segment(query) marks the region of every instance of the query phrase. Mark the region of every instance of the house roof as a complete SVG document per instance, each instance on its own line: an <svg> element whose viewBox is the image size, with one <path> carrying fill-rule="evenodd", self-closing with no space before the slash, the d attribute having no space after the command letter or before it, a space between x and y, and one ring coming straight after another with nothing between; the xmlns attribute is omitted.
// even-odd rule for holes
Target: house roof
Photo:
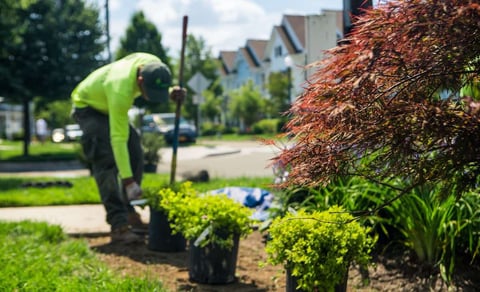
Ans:
<svg viewBox="0 0 480 292"><path fill-rule="evenodd" d="M305 16L301 15L284 15L284 21L287 21L290 25L295 35L298 39L303 48L304 46L305 48Z"/></svg>
<svg viewBox="0 0 480 292"><path fill-rule="evenodd" d="M291 54L295 54L296 52L296 50L293 45L292 41L288 35L286 31L284 26L275 26L274 29L282 40L282 41L287 49L288 53Z"/></svg>
<svg viewBox="0 0 480 292"><path fill-rule="evenodd" d="M224 75L230 74L234 69L235 60L237 52L235 51L220 51L219 60L220 60L222 65L221 68L221 73Z"/></svg>
<svg viewBox="0 0 480 292"><path fill-rule="evenodd" d="M239 49L239 54L241 54L242 55L244 59L247 63L250 68L253 68L257 67L256 63L252 56L246 47L243 47Z"/></svg>
<svg viewBox="0 0 480 292"><path fill-rule="evenodd" d="M268 43L268 40L258 40L248 39L247 42L246 47L250 52L253 56L252 55L254 63L255 61L256 66L261 66L262 61L264 57L265 51L265 49Z"/></svg>

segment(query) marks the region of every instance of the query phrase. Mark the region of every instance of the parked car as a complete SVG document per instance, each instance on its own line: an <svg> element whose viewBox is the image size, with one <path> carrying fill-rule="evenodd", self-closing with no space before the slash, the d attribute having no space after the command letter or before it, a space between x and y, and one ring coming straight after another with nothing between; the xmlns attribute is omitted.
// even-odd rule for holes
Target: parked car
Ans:
<svg viewBox="0 0 480 292"><path fill-rule="evenodd" d="M67 125L63 128L57 128L52 131L52 141L56 143L65 142L79 141L83 134L83 132L78 124L71 124Z"/></svg>
<svg viewBox="0 0 480 292"><path fill-rule="evenodd" d="M65 130L62 128L56 128L52 130L52 133L51 137L53 142L55 143L59 143L64 141L65 139Z"/></svg>
<svg viewBox="0 0 480 292"><path fill-rule="evenodd" d="M155 114L148 114L143 116L142 124L141 128L142 132L151 132L158 133L164 136L166 142L170 144L173 142L173 137L175 117L175 113L157 113ZM179 124L179 134L178 138L180 143L184 142L188 142L192 143L196 142L197 134L196 127L192 125L186 120L182 117L180 117Z"/></svg>

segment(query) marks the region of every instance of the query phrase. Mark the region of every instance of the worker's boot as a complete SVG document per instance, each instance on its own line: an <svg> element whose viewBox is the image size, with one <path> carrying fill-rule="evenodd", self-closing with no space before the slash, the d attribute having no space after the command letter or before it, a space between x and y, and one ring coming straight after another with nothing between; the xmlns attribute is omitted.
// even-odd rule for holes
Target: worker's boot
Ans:
<svg viewBox="0 0 480 292"><path fill-rule="evenodd" d="M140 214L139 214L136 212L130 212L129 211L127 221L128 219L128 223L131 227L132 232L140 234L146 234L148 231L148 224L146 224L142 222Z"/></svg>
<svg viewBox="0 0 480 292"><path fill-rule="evenodd" d="M111 235L111 242L113 243L130 244L138 243L142 243L144 242L144 238L143 237L136 234L128 227L130 226L123 226L112 230Z"/></svg>

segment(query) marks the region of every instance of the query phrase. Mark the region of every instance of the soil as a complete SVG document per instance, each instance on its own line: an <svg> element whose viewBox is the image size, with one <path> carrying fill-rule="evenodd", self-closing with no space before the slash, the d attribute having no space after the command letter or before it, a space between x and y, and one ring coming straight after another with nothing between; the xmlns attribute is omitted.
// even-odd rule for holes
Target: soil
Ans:
<svg viewBox="0 0 480 292"><path fill-rule="evenodd" d="M245 239L241 239L238 256L235 282L227 285L207 285L190 282L188 274L188 251L172 253L167 253L152 251L148 249L146 244L131 246L110 243L108 234L82 236L87 240L92 250L96 252L99 259L105 263L113 270L122 275L146 276L152 279L159 279L169 291L235 292L272 291L285 291L285 274L282 266L259 266L266 258L264 238L260 232L255 231ZM392 248L390 252L374 256L374 266L369 268L367 272L363 272L357 267L350 267L347 291L396 291L480 291L480 263L471 265L467 262L461 261L456 267L458 271L454 277L454 285L447 287L440 279L438 275L434 276L429 272L416 266L406 253ZM397 254L392 254L393 250L397 250Z"/></svg>

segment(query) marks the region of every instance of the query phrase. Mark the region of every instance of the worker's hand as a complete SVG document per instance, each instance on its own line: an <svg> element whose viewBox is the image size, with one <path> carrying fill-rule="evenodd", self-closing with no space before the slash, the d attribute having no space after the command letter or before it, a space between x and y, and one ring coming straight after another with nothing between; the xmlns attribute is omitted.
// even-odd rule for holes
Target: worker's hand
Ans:
<svg viewBox="0 0 480 292"><path fill-rule="evenodd" d="M138 184L134 181L124 186L126 187L125 188L128 201L136 200L142 197L142 190Z"/></svg>
<svg viewBox="0 0 480 292"><path fill-rule="evenodd" d="M170 99L175 102L178 102L183 103L184 99L185 101L186 93L186 89L178 86L174 86L170 94Z"/></svg>

